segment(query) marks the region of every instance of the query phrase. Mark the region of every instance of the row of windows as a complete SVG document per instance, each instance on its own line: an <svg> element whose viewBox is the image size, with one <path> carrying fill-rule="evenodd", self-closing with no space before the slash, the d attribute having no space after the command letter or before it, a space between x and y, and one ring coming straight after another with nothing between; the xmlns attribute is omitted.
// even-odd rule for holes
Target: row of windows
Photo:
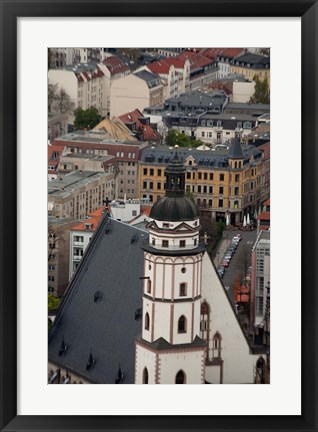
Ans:
<svg viewBox="0 0 318 432"><path fill-rule="evenodd" d="M149 169L149 174L150 176L154 176L155 175L154 172L155 170L152 168ZM164 171L161 169L157 169L157 176L161 176L162 175ZM148 175L148 168L144 168L143 171L143 175Z"/></svg>
<svg viewBox="0 0 318 432"><path fill-rule="evenodd" d="M186 384L186 376L183 370L180 370L176 375L175 380L175 384ZM149 376L148 369L145 367L142 374L142 383L144 384L148 384L149 380Z"/></svg>
<svg viewBox="0 0 318 432"><path fill-rule="evenodd" d="M164 247L169 247L169 240L162 240L161 242L161 246ZM184 240L180 240L179 243L179 247L181 248L186 247L186 241ZM154 238L152 238L152 245L155 246L156 244L156 239ZM196 246L197 244L197 240L195 237L193 245Z"/></svg>
<svg viewBox="0 0 318 432"><path fill-rule="evenodd" d="M182 297L187 295L187 284L183 282L179 284L179 296ZM150 294L151 292L151 287L152 285L151 280L148 280L147 283L147 293Z"/></svg>
<svg viewBox="0 0 318 432"><path fill-rule="evenodd" d="M183 315L180 318L179 317L177 329L178 327L178 333L181 334L188 332L187 331L187 321L184 315ZM149 330L150 326L150 319L148 311L145 315L145 317L144 326L145 330Z"/></svg>

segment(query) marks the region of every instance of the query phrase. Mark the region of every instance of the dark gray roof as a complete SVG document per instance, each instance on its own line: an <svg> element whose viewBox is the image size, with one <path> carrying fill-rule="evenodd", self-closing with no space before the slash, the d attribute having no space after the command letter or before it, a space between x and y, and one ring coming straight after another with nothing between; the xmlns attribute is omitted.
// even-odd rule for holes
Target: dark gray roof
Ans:
<svg viewBox="0 0 318 432"><path fill-rule="evenodd" d="M249 53L235 58L231 63L235 64L239 62L241 66L246 66L258 69L262 69L266 68L269 69L270 65L270 58L268 57L256 54Z"/></svg>
<svg viewBox="0 0 318 432"><path fill-rule="evenodd" d="M232 144L228 154L228 157L232 159L244 159L244 155L243 154L239 136L236 133L234 141Z"/></svg>
<svg viewBox="0 0 318 432"><path fill-rule="evenodd" d="M151 210L150 215L151 218L162 221L187 221L194 220L199 217L198 210L196 206L192 200L187 197L183 196L179 197L164 196L154 204Z"/></svg>
<svg viewBox="0 0 318 432"><path fill-rule="evenodd" d="M158 75L152 73L145 70L140 70L142 71L136 72L133 74L135 75L146 82L149 88L155 87L156 86L160 84L160 79L158 76Z"/></svg>
<svg viewBox="0 0 318 432"><path fill-rule="evenodd" d="M180 147L178 150L178 155L181 161L185 162L188 157L193 156L195 163L199 168L206 169L217 170L219 169L223 171L229 169L228 159L231 144L229 143L218 147L213 150L212 149L204 151L200 150ZM174 149L166 146L149 146L142 151L140 162L141 163L151 164L163 166L167 166L174 155ZM247 160L253 155L255 159L261 156L261 152L253 145L245 145L241 147L245 160ZM186 167L191 170L194 166Z"/></svg>
<svg viewBox="0 0 318 432"><path fill-rule="evenodd" d="M88 379L92 382L113 384L120 364L124 377L123 383L134 383L134 367L135 337L141 333L141 319L135 320L135 311L142 307L142 281L138 278L143 275L143 252L140 247L144 239L148 238L148 233L118 221L111 219L106 216L90 242L78 269L72 279L71 283L49 336L49 344L48 351L50 360L62 365ZM87 372L86 367L91 348L95 362L94 366ZM58 356L59 350L63 337L68 348L63 356ZM100 301L94 303L94 296L99 290L101 294Z"/></svg>

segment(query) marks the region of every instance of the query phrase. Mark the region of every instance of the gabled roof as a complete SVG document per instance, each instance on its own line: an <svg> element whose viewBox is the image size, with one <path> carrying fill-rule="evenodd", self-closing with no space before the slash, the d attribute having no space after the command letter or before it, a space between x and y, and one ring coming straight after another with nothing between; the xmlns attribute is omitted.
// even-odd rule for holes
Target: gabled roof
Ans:
<svg viewBox="0 0 318 432"><path fill-rule="evenodd" d="M124 123L118 118L115 118L111 119L106 119L102 120L99 124L95 126L93 130L105 131L109 136L110 138L119 140L123 140L136 141L136 138L132 136L131 132L130 131Z"/></svg>
<svg viewBox="0 0 318 432"><path fill-rule="evenodd" d="M135 337L141 333L141 319L135 320L135 311L142 307L142 281L138 278L143 275L143 254L141 247L143 240L149 238L147 233L124 223L111 219L106 215L95 232L88 246L77 270L73 276L67 292L49 335L49 343L48 350L49 360L77 372L91 382L114 384L119 365L124 375L124 384L134 384L134 367ZM96 362L90 370L86 370L86 365L91 351ZM59 357L59 350L63 337L67 346L66 353ZM97 302L94 301L94 296L100 291Z"/></svg>
<svg viewBox="0 0 318 432"><path fill-rule="evenodd" d="M138 109L134 109L136 110L126 113L118 117L124 124L128 124L132 122L136 123L136 129L138 129L142 128L143 141L157 141L160 137L160 135L153 129L151 125L143 124L141 120L140 119L145 117Z"/></svg>
<svg viewBox="0 0 318 432"><path fill-rule="evenodd" d="M184 51L177 57L180 59L184 60L189 59L190 63L190 70L194 70L201 67L211 64L211 59L199 54L192 51Z"/></svg>
<svg viewBox="0 0 318 432"><path fill-rule="evenodd" d="M119 73L130 71L130 70L129 66L124 63L119 57L115 56L111 57L110 57L104 60L103 63L109 70L111 74L111 75L115 75Z"/></svg>
<svg viewBox="0 0 318 432"><path fill-rule="evenodd" d="M167 75L169 74L170 66L165 60L161 60L147 64L147 68L152 72L158 74L162 74Z"/></svg>
<svg viewBox="0 0 318 432"><path fill-rule="evenodd" d="M71 231L87 231L86 225L91 223L90 230L91 231L95 231L103 215L105 208L103 207L100 208L92 212L88 215L88 219L84 221L73 227Z"/></svg>
<svg viewBox="0 0 318 432"><path fill-rule="evenodd" d="M54 145L48 145L48 166L55 167L53 171L51 168L50 173L54 173L54 170L55 172L57 168L64 149L60 146Z"/></svg>

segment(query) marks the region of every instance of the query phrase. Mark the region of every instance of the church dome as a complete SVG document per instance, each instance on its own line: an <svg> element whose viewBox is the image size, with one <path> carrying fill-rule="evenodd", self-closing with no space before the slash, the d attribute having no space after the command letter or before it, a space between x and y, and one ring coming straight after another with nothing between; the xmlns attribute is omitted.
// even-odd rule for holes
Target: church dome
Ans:
<svg viewBox="0 0 318 432"><path fill-rule="evenodd" d="M150 218L162 221L186 221L193 220L199 217L197 208L193 201L187 197L183 196L179 196L175 197L165 196L155 203L152 208L150 214Z"/></svg>
<svg viewBox="0 0 318 432"><path fill-rule="evenodd" d="M166 192L165 196L156 202L153 206L150 213L150 218L151 218L161 221L169 221L173 222L178 221L186 221L193 220L199 217L198 210L196 206L192 200L185 196L185 173L186 171L184 163L179 159L177 151L176 151L175 155L170 162L165 171L166 181Z"/></svg>

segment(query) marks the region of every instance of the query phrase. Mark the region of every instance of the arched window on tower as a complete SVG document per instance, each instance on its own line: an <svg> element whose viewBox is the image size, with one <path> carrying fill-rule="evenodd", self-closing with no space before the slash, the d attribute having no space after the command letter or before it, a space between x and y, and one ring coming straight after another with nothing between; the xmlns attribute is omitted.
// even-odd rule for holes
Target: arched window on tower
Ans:
<svg viewBox="0 0 318 432"><path fill-rule="evenodd" d="M142 374L142 383L144 384L148 384L149 375L148 372L147 368L145 367Z"/></svg>
<svg viewBox="0 0 318 432"><path fill-rule="evenodd" d="M185 316L182 315L179 319L178 322L178 333L186 333L187 329L186 326L187 328L187 322Z"/></svg>
<svg viewBox="0 0 318 432"><path fill-rule="evenodd" d="M151 293L151 281L149 278L147 281L147 293Z"/></svg>
<svg viewBox="0 0 318 432"><path fill-rule="evenodd" d="M222 339L220 333L218 332L217 331L213 337L212 344L213 359L220 359L221 357L221 348L222 350L221 343Z"/></svg>
<svg viewBox="0 0 318 432"><path fill-rule="evenodd" d="M206 357L209 358L209 355L211 346L211 342L209 341L210 327L210 308L207 302L205 300L201 305L200 330L200 335L203 340L207 343L208 347L206 351Z"/></svg>
<svg viewBox="0 0 318 432"><path fill-rule="evenodd" d="M183 370L179 370L179 371L176 375L175 384L186 384L186 378L185 374Z"/></svg>
<svg viewBox="0 0 318 432"><path fill-rule="evenodd" d="M150 320L148 312L145 314L145 330L149 330L150 322Z"/></svg>

